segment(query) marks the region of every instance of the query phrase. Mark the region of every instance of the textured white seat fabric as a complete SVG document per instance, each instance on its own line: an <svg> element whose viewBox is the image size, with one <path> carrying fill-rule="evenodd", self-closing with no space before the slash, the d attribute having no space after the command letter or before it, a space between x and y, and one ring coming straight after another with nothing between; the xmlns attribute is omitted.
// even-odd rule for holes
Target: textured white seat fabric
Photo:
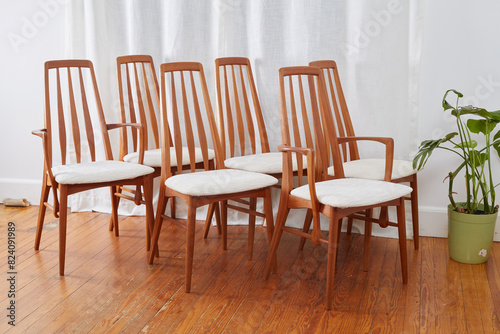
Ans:
<svg viewBox="0 0 500 334"><path fill-rule="evenodd" d="M269 174L278 173L282 173L282 152L270 152L268 153L264 153L230 158L225 160L224 163L226 168L237 169L242 170L262 173ZM292 156L293 171L297 171L297 161L295 157L295 153L292 153L293 157ZM307 157L303 155L303 168L305 169L307 165Z"/></svg>
<svg viewBox="0 0 500 334"><path fill-rule="evenodd" d="M206 171L199 172L176 175L169 178L165 181L165 185L169 188L187 195L196 196L216 195L233 193L259 189L277 184L278 180L274 177L265 174L229 169L224 169L220 170Z"/></svg>
<svg viewBox="0 0 500 334"><path fill-rule="evenodd" d="M412 188L406 185L389 182L365 179L345 178L319 182L316 185L316 194L319 202L326 205L341 208L345 208L363 206L368 206L396 199L403 196L406 196L412 192ZM310 194L308 185L304 185L291 191L290 194L310 201Z"/></svg>
<svg viewBox="0 0 500 334"><path fill-rule="evenodd" d="M385 171L385 159L360 159L343 163L344 173L346 178L359 178L375 180L383 180ZM412 175L418 172L413 169L411 161L397 160L393 160L393 167L391 179L393 180ZM328 175L334 175L333 166L328 168Z"/></svg>
<svg viewBox="0 0 500 334"><path fill-rule="evenodd" d="M147 166L119 161L106 160L104 161L100 161L76 164L62 165L56 166L52 168L52 172L57 182L61 184L78 184L93 183L110 182L125 179L130 179L149 174L154 172L153 168Z"/></svg>
<svg viewBox="0 0 500 334"><path fill-rule="evenodd" d="M145 151L144 156L144 160L143 164L148 166L155 167L161 167L161 149L154 149ZM124 161L132 163L138 163L139 152L134 152L129 154L124 157ZM189 153L187 147L182 147L182 165L187 165L190 163L189 158ZM170 163L173 167L177 165L177 161L175 153L175 148L171 147L170 150ZM200 148L195 148L195 163L202 162L203 160L202 152ZM208 156L209 160L214 159L215 155L214 150L208 148Z"/></svg>

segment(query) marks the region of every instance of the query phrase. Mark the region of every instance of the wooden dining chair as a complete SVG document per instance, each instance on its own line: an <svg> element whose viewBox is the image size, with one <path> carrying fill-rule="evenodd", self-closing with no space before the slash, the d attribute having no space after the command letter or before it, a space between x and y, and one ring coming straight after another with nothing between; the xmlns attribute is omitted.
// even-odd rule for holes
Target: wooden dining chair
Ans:
<svg viewBox="0 0 500 334"><path fill-rule="evenodd" d="M141 124L106 124L93 66L89 60L62 60L45 62L45 128L32 132L43 139L44 167L42 188L34 250L39 250L46 208L50 208L59 220L59 274L64 276L67 221L67 199L69 195L92 189L109 186L111 190L112 218L117 232L118 198L115 193L115 187L123 185L134 185L138 188L142 187L146 209L146 230L152 230L154 219L152 200L152 181L153 167L113 160L113 158L108 131L126 126L135 127L139 132L139 152L138 161L142 163L144 152L143 128ZM53 205L49 204L48 199L51 188L53 195ZM141 202L136 198L135 203L140 206ZM100 131L93 128L99 125Z"/></svg>
<svg viewBox="0 0 500 334"><path fill-rule="evenodd" d="M404 196L408 195L412 189L405 185L388 182L392 171L393 140L389 138L361 137L338 138L332 124L331 115L326 99L323 75L320 68L310 66L288 67L279 69L280 97L280 105L282 144L279 149L283 154L283 175L280 201L274 234L265 270L265 279L269 277L283 230L312 240L315 245L327 244L326 308L331 309L332 304L338 236L342 219L356 212L364 210L371 211L375 207L395 206L397 210L397 221L403 282L407 283L408 278L407 269L406 230L404 208ZM384 181L349 178L345 178L339 150L337 144L356 140L373 140L386 145L386 162L384 172ZM313 219L312 233L285 226L289 210L303 208L311 210ZM291 152L307 156L307 176L308 184L294 188ZM320 225L320 213L329 218L328 237L324 237ZM334 179L328 175L328 167L332 161L335 171ZM368 214L365 220L378 221Z"/></svg>
<svg viewBox="0 0 500 334"><path fill-rule="evenodd" d="M268 136L254 79L250 60L245 57L224 57L215 59L215 71L217 118L217 126L221 144L224 167L233 169L264 173L282 179L282 152L270 152ZM299 164L301 177L306 164L305 158L298 162L294 158L293 163L294 172L299 173ZM239 200L239 205L249 206L250 210L255 210L256 206L255 200ZM208 219L204 235L206 239L210 226ZM253 220L256 216L250 215L249 219ZM237 210L239 206L229 205ZM249 222L250 227L255 222Z"/></svg>
<svg viewBox="0 0 500 334"><path fill-rule="evenodd" d="M142 124L145 134L145 148L143 164L154 168L153 178L159 177L161 173L160 123L160 99L159 86L153 60L150 55L128 55L117 58L118 93L120 106L120 122L125 123L129 122ZM138 131L134 128L123 128L120 137L120 160L133 163L138 163L139 151ZM134 200L141 197L140 191L122 186L117 188L116 195L120 198ZM177 166L175 159L175 154L171 154L171 170L175 174ZM175 217L176 212L175 201L170 201L171 216ZM201 166L203 158L198 153L195 157L195 162ZM209 157L212 161L215 156L214 151L210 148ZM182 168L190 168L188 161L183 161ZM110 221L110 230L114 229L114 223ZM206 221L211 220L212 216ZM217 214L217 223L219 219Z"/></svg>
<svg viewBox="0 0 500 334"><path fill-rule="evenodd" d="M354 127L352 123L343 91L336 62L332 60L311 61L308 65L318 67L323 71L323 77L325 81L326 93L331 112L333 113L339 137L355 137ZM340 144L343 161L344 172L346 177L380 180L384 180L384 169L385 163L384 159L362 159L359 154L358 145L356 141ZM417 171L413 169L411 161L399 160L394 159L391 181L397 183L407 182L413 190L410 197L404 198L411 201L411 208L414 248L418 250L419 242L418 194L417 189ZM348 233L351 232L354 216L348 218ZM333 165L329 169L330 176L334 174Z"/></svg>
<svg viewBox="0 0 500 334"><path fill-rule="evenodd" d="M222 168L223 160L217 129L202 65L196 62L162 63L160 70L161 75L162 125L162 156L161 185L157 212L152 240L153 244L148 263L153 263L163 220L179 224L179 220L164 214L167 202L177 197L183 200L188 206L186 227L187 233L185 275L186 283L185 288L188 293L191 289L191 278L193 261L196 217L196 208L220 202L223 248L227 249L227 200L246 198L264 198L264 213L248 210L247 213L266 218L268 237L270 241L273 231L273 221L270 188L279 181L272 176L259 173ZM197 169L194 157L198 151L203 158L203 169ZM177 172L174 176L171 171L171 154L176 154ZM215 154L216 169L208 154L209 145L213 147ZM182 169L180 163L184 160L189 161L190 170ZM253 236L249 245L250 252L253 248ZM167 149L173 143L174 151Z"/></svg>

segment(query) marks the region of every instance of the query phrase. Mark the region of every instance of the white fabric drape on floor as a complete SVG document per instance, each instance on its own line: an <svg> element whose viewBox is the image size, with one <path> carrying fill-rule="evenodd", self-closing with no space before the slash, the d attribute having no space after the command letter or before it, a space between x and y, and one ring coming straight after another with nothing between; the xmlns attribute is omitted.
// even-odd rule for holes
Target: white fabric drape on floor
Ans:
<svg viewBox="0 0 500 334"><path fill-rule="evenodd" d="M223 56L245 56L251 60L268 132L272 151L281 143L278 103L278 69L283 66L304 65L313 60L332 59L337 61L347 101L357 134L394 137L396 145L395 158L410 159L417 146L417 118L416 105L421 33L420 5L418 1L380 0L345 1L265 0L246 1L236 0L187 1L135 0L73 0L66 7L67 36L66 53L68 58L84 58L93 60L108 123L118 121L118 101L116 83L116 57L129 54L152 54L157 70L161 63L176 61L200 61L204 66L210 90L214 90L214 59ZM110 212L109 189L74 196L70 203L73 211L92 210ZM121 214L142 214L142 209L122 200L120 210ZM377 146L366 146L360 150L363 157L380 156L384 149ZM229 217L232 222L246 222L246 215L239 218ZM272 201L276 208L280 196L277 191ZM302 219L300 214L290 218L291 224ZM113 143L118 146L117 132ZM215 93L212 102L215 108Z"/></svg>

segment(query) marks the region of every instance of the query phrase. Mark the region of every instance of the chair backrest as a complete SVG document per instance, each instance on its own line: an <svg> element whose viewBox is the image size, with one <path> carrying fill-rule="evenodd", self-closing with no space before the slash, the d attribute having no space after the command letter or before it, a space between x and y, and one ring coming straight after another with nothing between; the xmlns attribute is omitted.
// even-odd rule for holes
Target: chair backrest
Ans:
<svg viewBox="0 0 500 334"><path fill-rule="evenodd" d="M259 100L249 59L242 57L227 57L215 59L215 66L217 112L217 122L221 144L222 153L225 158L250 154L263 153L269 152L269 146L267 134Z"/></svg>
<svg viewBox="0 0 500 334"><path fill-rule="evenodd" d="M163 63L160 68L161 82L161 96L162 106L161 110L162 142L162 179L168 178L171 174L170 158L171 150L167 148L173 145L177 163L177 174L188 172L194 172L201 164L196 162L195 156L201 154L202 158L202 169L207 170L213 169L213 163L210 162L208 149L214 148L217 167L223 161L220 154L218 133L206 82L202 64L195 62ZM189 169L183 169L181 165L190 165Z"/></svg>
<svg viewBox="0 0 500 334"><path fill-rule="evenodd" d="M45 128L47 132L46 145L46 168L50 169L54 163L66 164L93 161L101 154L108 160L113 160L109 137L92 62L88 60L58 60L45 62ZM103 145L104 152L98 150L103 148L95 146L100 141ZM100 133L94 127L100 127Z"/></svg>
<svg viewBox="0 0 500 334"><path fill-rule="evenodd" d="M336 62L332 60L311 61L308 65L318 67L323 71L323 77L325 81L325 85L327 100L330 106L330 111L334 113L336 129L339 137L353 137L355 134L346 102L341 83ZM353 142L345 143L341 143L343 161L359 160L359 153L357 144L354 140Z"/></svg>
<svg viewBox="0 0 500 334"><path fill-rule="evenodd" d="M118 92L120 107L120 122L125 123L142 123L144 132L144 145L146 149L160 149L159 126L158 122L160 110L159 86L152 57L148 55L130 55L116 58L117 68ZM137 151L139 146L139 137L137 128L128 127L121 130L120 145L120 160L129 153Z"/></svg>
<svg viewBox="0 0 500 334"><path fill-rule="evenodd" d="M327 169L333 159L335 171L339 170L335 177L344 177L342 166L340 162L340 156L337 144L337 138L335 130L332 126L332 121L324 89L323 74L319 68L310 66L299 66L295 67L287 67L279 69L280 95L280 106L282 143L287 146L303 148L312 148L315 152L315 175L316 181L322 181L328 179ZM292 188L293 180L290 168L285 167L291 163L291 155L287 155L289 160L284 162L282 187L287 191ZM298 171L301 172L301 158L297 155ZM299 172L299 182L303 178Z"/></svg>

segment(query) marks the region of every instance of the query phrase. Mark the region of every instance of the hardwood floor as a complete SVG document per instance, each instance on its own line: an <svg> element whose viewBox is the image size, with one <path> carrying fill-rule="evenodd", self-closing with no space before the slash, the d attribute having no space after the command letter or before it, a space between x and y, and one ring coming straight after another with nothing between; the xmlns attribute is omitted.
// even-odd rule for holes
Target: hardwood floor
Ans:
<svg viewBox="0 0 500 334"><path fill-rule="evenodd" d="M203 224L198 224L195 250L192 293L184 293L185 229L165 224L160 240L160 257L153 266L148 266L145 248L144 217L120 217L120 237L115 237L107 230L109 215L96 213L73 213L69 215L65 278L58 275L58 236L57 221L48 213L39 253L33 250L37 211L39 207L9 208L0 205L0 219L1 269L4 274L0 304L4 314L0 323L0 332L15 333L97 333L101 332L150 333L494 333L500 332L500 243L494 243L492 255L485 265L464 265L448 259L447 239L421 237L421 250L414 251L412 241L408 241L409 281L407 286L402 286L397 239L373 238L369 272L361 269L363 240L361 235L342 235L335 280L334 310L329 312L324 309L326 248L307 244L303 252L297 252L298 238L285 233L278 251L278 272L267 281L263 280L264 264L268 249L266 231L261 227L256 229L254 261L247 261L247 228L243 226L228 227L228 251L222 251L220 238L213 228L207 240L201 239ZM15 298L9 298L7 246L9 221L15 223L16 279ZM15 327L9 326L8 310L11 300L15 300Z"/></svg>

